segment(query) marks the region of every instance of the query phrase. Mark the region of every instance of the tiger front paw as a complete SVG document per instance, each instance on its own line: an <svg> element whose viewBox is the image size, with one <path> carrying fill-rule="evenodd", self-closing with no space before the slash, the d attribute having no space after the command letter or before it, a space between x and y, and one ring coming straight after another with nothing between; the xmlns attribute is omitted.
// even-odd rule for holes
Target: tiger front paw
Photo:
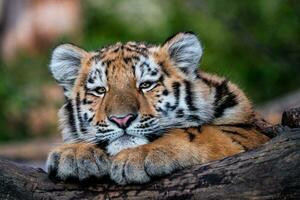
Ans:
<svg viewBox="0 0 300 200"><path fill-rule="evenodd" d="M144 148L138 147L138 148L123 150L113 158L110 170L110 175L111 179L121 185L132 183L145 183L151 180L151 177L160 176L169 174L175 170L181 168L181 166L175 158L173 154L167 150L163 148L158 148L150 150Z"/></svg>
<svg viewBox="0 0 300 200"><path fill-rule="evenodd" d="M121 185L124 185L130 183L143 183L147 182L151 179L150 178L147 174L144 167L144 163L145 157L147 152L142 151L140 148L136 148L132 149L127 149L122 151L115 156L112 160L112 162L110 170L110 176L112 180Z"/></svg>
<svg viewBox="0 0 300 200"><path fill-rule="evenodd" d="M98 179L108 174L108 172L110 165L110 161L107 155L100 149L96 146L92 144L82 143L76 143L74 144L65 144L53 150L49 155L46 163L46 167L48 171L49 177L59 180L65 181L70 180L75 180L84 181L91 178L96 178Z"/></svg>

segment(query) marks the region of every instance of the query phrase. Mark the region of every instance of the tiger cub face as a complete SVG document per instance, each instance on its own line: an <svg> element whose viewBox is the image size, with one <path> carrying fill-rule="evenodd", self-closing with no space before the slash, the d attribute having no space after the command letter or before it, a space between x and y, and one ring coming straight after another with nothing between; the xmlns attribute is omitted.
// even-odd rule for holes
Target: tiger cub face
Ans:
<svg viewBox="0 0 300 200"><path fill-rule="evenodd" d="M191 33L178 33L160 46L148 45L143 43L129 42L125 44L118 43L109 47L103 48L98 51L88 52L69 44L58 46L53 53L50 66L53 76L64 89L66 101L60 112L61 126L65 141L85 141L99 144L103 146L109 154L113 155L125 148L129 148L148 143L165 133L165 131L171 128L188 127L200 125L212 119L212 106L208 98L206 89L196 86L198 64L202 54L202 47L197 37Z"/></svg>

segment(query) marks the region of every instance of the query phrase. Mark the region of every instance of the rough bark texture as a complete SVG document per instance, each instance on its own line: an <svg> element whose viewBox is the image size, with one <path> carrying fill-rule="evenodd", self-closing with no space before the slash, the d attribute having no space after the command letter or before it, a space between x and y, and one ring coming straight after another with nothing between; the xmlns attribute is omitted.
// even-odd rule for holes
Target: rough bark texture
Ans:
<svg viewBox="0 0 300 200"><path fill-rule="evenodd" d="M220 160L201 165L194 166L183 170L166 177L159 178L147 184L141 185L137 185L119 186L108 180L102 180L104 182L92 185L80 184L69 184L55 183L48 179L47 174L41 170L19 165L6 160L0 160L0 199L106 199L300 199L300 128L295 128L291 129L281 126L275 126L273 127L264 127L271 135L275 133L278 135L269 142L260 148Z"/></svg>

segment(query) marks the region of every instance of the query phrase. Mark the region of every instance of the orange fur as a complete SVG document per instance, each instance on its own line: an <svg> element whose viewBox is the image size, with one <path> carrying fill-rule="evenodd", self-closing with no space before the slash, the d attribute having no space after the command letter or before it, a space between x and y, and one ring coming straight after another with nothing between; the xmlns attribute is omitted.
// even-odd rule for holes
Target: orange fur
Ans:
<svg viewBox="0 0 300 200"><path fill-rule="evenodd" d="M189 108L191 116L197 119L199 115L195 117L195 112L205 115L205 119L199 124L184 128L169 127L166 133L159 138L146 144L123 150L116 155L109 157L104 150L100 150L99 146L88 144L84 141L77 144L66 144L53 151L48 158L50 172L56 170L60 171L59 178L65 179L69 176L75 176L80 179L87 178L89 174L95 176L96 171L84 173L80 175L75 173L68 173L67 168L74 170L69 162L75 162L87 160L91 163L85 166L98 166L98 171L105 172L110 175L112 179L121 184L136 182L140 183L149 181L151 177L170 173L173 171L184 167L219 159L258 147L268 141L268 137L258 132L253 126L254 114L251 102L237 86L223 78L200 71L195 70L191 76L187 70L180 70L169 52L174 42L181 39L185 34L180 33L174 37L162 46L150 46L140 43L129 42L125 44L118 43L102 49L98 52L86 52L75 47L74 51L80 51L81 63L72 91L72 96L67 98L71 102L79 99L77 107L83 102L89 101L88 110L95 115L91 120L92 126L104 125L109 117L114 115L119 116L130 113L137 113L141 118L151 116L155 118L160 114L156 106L166 90L175 93L179 86L186 88L181 90L181 95L185 95L185 107L193 107L202 100L203 107L197 108ZM161 79L157 80L154 88L144 93L137 85L137 79L134 68L139 61L138 57L144 57L157 64L163 75ZM105 87L106 91L103 96L96 96L88 92L86 86L87 80L93 67L100 61L106 68L107 83ZM65 105L61 112L62 127L68 123ZM99 163L105 163L103 170ZM193 98L187 95L194 95ZM56 163L66 163L61 165ZM72 48L70 45L65 47Z"/></svg>

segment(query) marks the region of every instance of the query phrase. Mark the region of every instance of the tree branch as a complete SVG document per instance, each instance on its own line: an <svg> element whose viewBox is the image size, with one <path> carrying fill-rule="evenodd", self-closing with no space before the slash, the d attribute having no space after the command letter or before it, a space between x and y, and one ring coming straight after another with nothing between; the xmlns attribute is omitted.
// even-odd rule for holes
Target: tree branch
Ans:
<svg viewBox="0 0 300 200"><path fill-rule="evenodd" d="M159 178L147 184L120 186L106 179L99 183L91 185L81 184L71 184L55 183L48 179L47 175L44 171L24 166L5 160L0 160L0 199L110 199L218 199L300 199L300 128L289 129L281 127L281 131L279 135L261 147L250 151L205 164L194 166L175 173L169 176Z"/></svg>

